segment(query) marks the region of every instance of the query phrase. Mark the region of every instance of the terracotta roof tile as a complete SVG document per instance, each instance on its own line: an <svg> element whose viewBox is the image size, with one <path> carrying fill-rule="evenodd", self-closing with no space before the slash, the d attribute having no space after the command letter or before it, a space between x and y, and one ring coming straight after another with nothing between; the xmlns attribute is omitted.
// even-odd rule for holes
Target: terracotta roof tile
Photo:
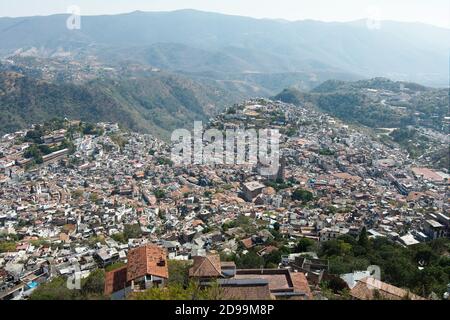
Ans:
<svg viewBox="0 0 450 320"><path fill-rule="evenodd" d="M168 277L167 252L164 249L155 245L147 245L142 247L131 250L128 254L127 281L130 281L143 276L148 275L152 275L167 279Z"/></svg>
<svg viewBox="0 0 450 320"><path fill-rule="evenodd" d="M313 298L307 279L304 273L298 272L291 272L290 275L293 285L295 291L297 291L305 293L309 299Z"/></svg>
<svg viewBox="0 0 450 320"><path fill-rule="evenodd" d="M193 258L194 262L193 266L189 270L189 277L221 277L222 275L220 257L217 255L209 255L205 257L199 256Z"/></svg>
<svg viewBox="0 0 450 320"><path fill-rule="evenodd" d="M411 293L405 290L383 282L379 280L375 279L371 277L368 277L363 279L359 280L355 287L350 292L351 296L357 299L362 300L371 300L376 298L376 292L380 293L380 298L384 299L393 300L401 300L407 298L413 300L426 300L421 297Z"/></svg>
<svg viewBox="0 0 450 320"><path fill-rule="evenodd" d="M272 291L281 290L285 290L291 288L290 282L288 278L287 273L275 272L277 273L271 273L270 270L266 270L262 271L256 269L254 270L238 270L236 275L235 275L234 279L241 280L268 280L269 289ZM245 271L244 273L241 271Z"/></svg>
<svg viewBox="0 0 450 320"><path fill-rule="evenodd" d="M268 284L264 285L246 286L221 286L222 293L224 299L231 300L269 300L273 299Z"/></svg>
<svg viewBox="0 0 450 320"><path fill-rule="evenodd" d="M253 241L251 237L246 239L241 240L241 242L247 250L248 249L249 249L253 247Z"/></svg>

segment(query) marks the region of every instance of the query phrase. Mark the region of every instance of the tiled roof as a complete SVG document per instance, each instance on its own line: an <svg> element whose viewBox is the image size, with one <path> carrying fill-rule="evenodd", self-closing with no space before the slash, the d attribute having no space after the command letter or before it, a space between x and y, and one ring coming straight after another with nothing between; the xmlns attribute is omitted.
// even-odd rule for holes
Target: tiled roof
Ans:
<svg viewBox="0 0 450 320"><path fill-rule="evenodd" d="M222 275L220 257L217 255L209 255L205 257L199 256L193 258L194 262L193 266L189 270L189 277L221 277Z"/></svg>
<svg viewBox="0 0 450 320"><path fill-rule="evenodd" d="M426 179L428 180L435 181L443 181L444 179L440 175L433 171L427 168L412 168L413 173L417 176L421 176Z"/></svg>
<svg viewBox="0 0 450 320"><path fill-rule="evenodd" d="M226 284L225 283L221 284L221 288L222 294L224 299L231 300L270 300L274 297L271 295L268 282L260 284L240 284L238 283L230 285Z"/></svg>
<svg viewBox="0 0 450 320"><path fill-rule="evenodd" d="M246 239L241 240L241 242L244 246L245 248L250 249L252 246L253 248L253 241L251 237Z"/></svg>
<svg viewBox="0 0 450 320"><path fill-rule="evenodd" d="M274 246L268 246L266 247L265 247L259 251L258 252L259 255L262 255L269 254L275 251L278 251L278 248Z"/></svg>
<svg viewBox="0 0 450 320"><path fill-rule="evenodd" d="M286 269L250 269L246 270L237 270L233 280L242 281L265 281L268 283L268 287L271 293L276 296L279 295L285 295L295 299L312 299L312 294L310 290L308 282L305 275L299 272L291 272Z"/></svg>
<svg viewBox="0 0 450 320"><path fill-rule="evenodd" d="M256 269L252 270L237 270L237 274L235 275L234 279L241 280L254 280L259 279L268 281L270 291L279 290L286 290L292 288L288 276L288 272L278 271L279 270L274 271L270 269L265 269L261 270Z"/></svg>
<svg viewBox="0 0 450 320"><path fill-rule="evenodd" d="M362 179L358 176L354 176L347 173L335 173L334 176L340 179L349 180L353 181L354 182L358 182Z"/></svg>
<svg viewBox="0 0 450 320"><path fill-rule="evenodd" d="M293 285L295 291L301 292L305 293L308 298L311 299L313 298L312 295L307 279L304 273L298 272L291 272L290 275Z"/></svg>
<svg viewBox="0 0 450 320"><path fill-rule="evenodd" d="M127 274L127 282L146 275L151 275L156 276L167 279L168 277L167 252L166 254L166 250L155 245L147 245L136 249L130 250L127 257L128 261Z"/></svg>
<svg viewBox="0 0 450 320"><path fill-rule="evenodd" d="M421 297L411 293L405 290L383 282L372 277L368 277L361 280L359 280L355 287L350 292L351 296L357 299L362 300L367 300L376 299L376 292L378 291L381 299L396 300L401 300L406 298L413 300L426 300Z"/></svg>

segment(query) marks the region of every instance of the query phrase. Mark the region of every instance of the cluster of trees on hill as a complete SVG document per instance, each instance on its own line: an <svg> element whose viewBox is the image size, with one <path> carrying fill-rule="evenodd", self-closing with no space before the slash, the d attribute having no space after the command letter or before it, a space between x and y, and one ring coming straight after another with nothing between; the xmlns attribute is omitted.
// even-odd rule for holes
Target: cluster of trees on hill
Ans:
<svg viewBox="0 0 450 320"><path fill-rule="evenodd" d="M392 139L406 149L412 158L416 158L421 155L422 155L424 151L428 148L430 141L427 136L420 134L417 129L408 127L406 128L400 128L393 131L390 135Z"/></svg>
<svg viewBox="0 0 450 320"><path fill-rule="evenodd" d="M103 300L108 298L103 295L104 291L105 271L102 269L97 269L90 274L87 278L81 280L81 290L73 290L68 288L67 283L67 279L64 277L58 277L37 287L33 292L30 297L31 300Z"/></svg>
<svg viewBox="0 0 450 320"><path fill-rule="evenodd" d="M449 147L443 144L437 147L435 140L431 139L425 134L422 133L414 127L407 127L394 130L388 136L406 150L413 159L423 156L429 157L429 166L438 169L442 169L444 168L450 170L450 160Z"/></svg>
<svg viewBox="0 0 450 320"><path fill-rule="evenodd" d="M299 240L294 247L288 247L285 240L274 231L275 239L270 243L279 249L265 255L261 256L256 253L263 247L259 246L250 249L247 254L242 254L242 250L236 254L228 255L222 255L222 259L234 261L238 268L277 268L282 256L290 253L313 252L317 253L320 258L329 260L331 274L337 275L365 270L371 265L376 265L380 267L382 280L396 286L409 289L415 293L426 297L433 292L441 297L450 282L450 239L441 239L408 247L404 247L385 238L369 239L364 228L358 237L346 235L330 241L324 242L319 245L315 242L306 238Z"/></svg>
<svg viewBox="0 0 450 320"><path fill-rule="evenodd" d="M298 105L311 104L319 109L343 120L375 128L383 127L400 128L418 124L441 131L445 131L443 124L443 118L449 115L449 90L428 88L414 83L396 82L382 78L374 78L374 79L350 82L331 80L325 82L310 92L306 93L293 89L287 89L277 95L274 99ZM410 100L396 102L396 106L406 108L400 109L372 100L367 93L367 88L378 90L387 90L400 94L405 89L409 90Z"/></svg>
<svg viewBox="0 0 450 320"><path fill-rule="evenodd" d="M382 280L399 287L406 288L422 296L427 296L433 292L442 297L450 280L450 239L441 239L406 247L401 246L385 238L368 239L364 230L358 239L350 236L341 236L340 238L323 243L319 251L319 256L330 260L330 273L336 274L350 273L357 270L366 270L369 265L376 265L380 267Z"/></svg>
<svg viewBox="0 0 450 320"><path fill-rule="evenodd" d="M75 151L75 147L72 141L72 137L75 132L78 132L82 134L97 135L103 135L103 130L94 124L86 122L87 123L80 122L79 125L72 126L66 121L59 118L54 118L41 125L35 125L32 130L28 130L25 136L21 140L21 142L28 142L32 144L24 151L24 157L28 159L33 159L32 163L28 165L29 167L35 164L43 164L43 156L47 155L60 150L68 149L70 154ZM68 132L63 141L56 145L50 145L44 144L44 136L52 132L53 131L63 129L64 127Z"/></svg>
<svg viewBox="0 0 450 320"><path fill-rule="evenodd" d="M116 241L120 243L128 243L129 238L130 239L134 239L139 238L142 236L142 232L141 228L139 224L125 224L123 232L116 233L112 235L112 238Z"/></svg>
<svg viewBox="0 0 450 320"><path fill-rule="evenodd" d="M0 94L0 113L2 117L0 123L0 134L7 133L22 129L33 123L46 121L54 117L67 118L91 122L107 121L120 123L126 128L136 131L146 132L165 137L175 128L184 127L195 120L206 120L210 114L230 103L236 103L241 97L235 92L227 92L215 86L214 81L210 85L198 83L186 77L162 73L153 74L135 75L131 77L107 78L97 78L81 84L39 81L41 80L29 76L13 77L8 73L0 72ZM90 134L88 127L86 133Z"/></svg>

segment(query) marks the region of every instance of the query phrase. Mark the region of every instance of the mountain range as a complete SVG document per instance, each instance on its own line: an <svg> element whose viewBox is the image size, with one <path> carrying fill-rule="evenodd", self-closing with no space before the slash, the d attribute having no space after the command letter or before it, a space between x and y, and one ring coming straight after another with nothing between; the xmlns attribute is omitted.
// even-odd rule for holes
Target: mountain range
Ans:
<svg viewBox="0 0 450 320"><path fill-rule="evenodd" d="M342 23L329 23L314 21L288 21L252 18L189 10L171 12L137 12L117 15L81 17L81 30L69 30L66 25L69 15L58 15L0 19L0 133L14 131L32 123L41 122L56 117L76 118L85 121L114 121L134 130L154 133L165 138L174 129L192 124L194 120L204 120L225 107L251 97L271 97L296 104L311 103L321 110L349 121L373 127L396 127L420 123L442 131L442 118L448 115L448 89L432 89L427 86L448 87L449 38L450 30L421 24L381 21L379 29L369 28L365 21ZM401 96L397 101L373 97L373 90L378 90ZM408 81L390 81L379 76Z"/></svg>
<svg viewBox="0 0 450 320"><path fill-rule="evenodd" d="M450 30L422 24L381 21L379 29L370 28L364 20L346 23L329 23L309 20L291 22L278 20L260 19L189 10L170 12L133 12L128 14L81 17L81 30L70 30L65 26L69 15L61 15L15 18L0 18L0 55L7 56L20 54L25 55L65 56L77 57L93 55L108 63L126 60L148 64L169 71L206 75L215 80L245 81L249 74L263 76L274 82L272 74L291 74L289 86L307 86L302 79L314 79L322 74L327 79L355 80L381 76L399 80L407 80L434 86L448 86L449 46Z"/></svg>

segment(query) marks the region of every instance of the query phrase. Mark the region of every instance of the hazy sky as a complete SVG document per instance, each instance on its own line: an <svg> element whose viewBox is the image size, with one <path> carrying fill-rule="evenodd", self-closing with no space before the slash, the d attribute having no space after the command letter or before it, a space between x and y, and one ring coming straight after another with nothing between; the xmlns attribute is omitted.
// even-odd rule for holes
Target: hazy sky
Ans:
<svg viewBox="0 0 450 320"><path fill-rule="evenodd" d="M416 21L435 25L450 28L450 0L444 0L0 0L0 16L16 16L46 15L58 13L66 13L69 6L76 5L80 7L81 13L86 15L101 14L114 14L138 10L145 11L165 11L190 8L194 9L262 18L280 18L290 20L312 19L326 21L349 21L376 16L382 20L411 21Z"/></svg>

